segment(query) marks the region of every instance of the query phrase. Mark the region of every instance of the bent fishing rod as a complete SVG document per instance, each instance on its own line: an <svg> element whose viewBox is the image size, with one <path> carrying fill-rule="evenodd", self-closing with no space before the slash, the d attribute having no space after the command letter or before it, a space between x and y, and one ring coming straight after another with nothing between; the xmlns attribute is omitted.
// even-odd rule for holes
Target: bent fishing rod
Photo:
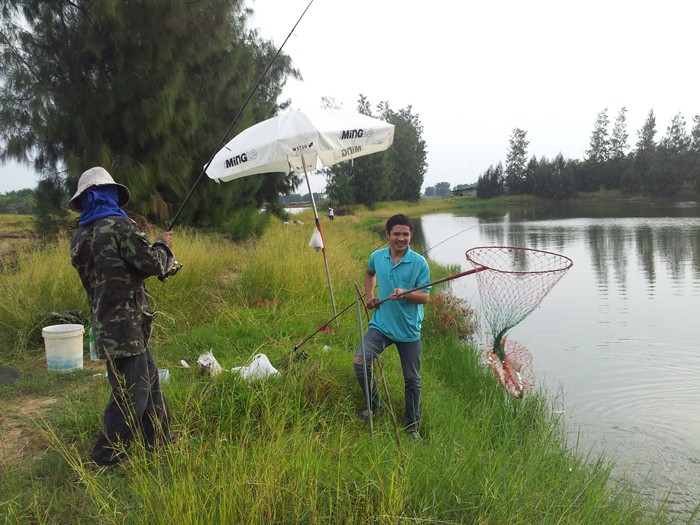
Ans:
<svg viewBox="0 0 700 525"><path fill-rule="evenodd" d="M396 297L400 297L421 289L465 276L487 269L487 267L479 267L479 268L458 273L435 281L405 292ZM327 328L329 324L334 321L353 306L355 301L347 306L324 324L320 325L315 331L307 336L293 348L294 353L302 346L317 334ZM457 236L478 226L477 224L464 229L432 246L423 252L423 255L427 255L427 252L445 242ZM357 292L359 297L363 297L358 288ZM390 297L378 303L380 304L392 298ZM302 352L302 357L305 357L305 352ZM387 243L389 241L385 241L382 245Z"/></svg>
<svg viewBox="0 0 700 525"><path fill-rule="evenodd" d="M196 180L190 189L175 215L167 228L167 232L171 230L179 217L186 204L190 199L199 183L202 179L217 153L224 145L228 136L260 85L287 42L313 2L313 0L311 0L275 54L270 61L253 88L249 93L246 99L229 126L218 145L215 149ZM166 273L158 278L162 281L171 276L175 275L184 265L173 258Z"/></svg>
<svg viewBox="0 0 700 525"><path fill-rule="evenodd" d="M398 299L404 296L419 290L469 275L490 269L486 266L481 266L476 268L457 273L416 287L402 292L400 294L392 295L378 302L375 307L376 308L387 301ZM297 354L297 350L317 334L325 329L331 323L341 315L355 305L356 301L355 300L324 324L320 326L312 333L307 336L294 347L293 351ZM301 357L306 357L306 353L302 351Z"/></svg>
<svg viewBox="0 0 700 525"><path fill-rule="evenodd" d="M294 25L284 41L270 61L234 118L225 133L220 142L205 165L200 174L186 196L180 207L173 218L167 230L172 230L184 207L191 197L195 189L205 174L219 150L223 147L229 134L259 87L275 61L277 59L285 45L303 18L313 2L313 0L311 0Z"/></svg>

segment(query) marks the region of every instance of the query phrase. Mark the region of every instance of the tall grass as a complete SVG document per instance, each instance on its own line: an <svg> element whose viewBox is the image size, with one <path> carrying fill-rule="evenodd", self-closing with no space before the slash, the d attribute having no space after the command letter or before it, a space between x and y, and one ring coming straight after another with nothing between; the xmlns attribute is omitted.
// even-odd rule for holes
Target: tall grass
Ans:
<svg viewBox="0 0 700 525"><path fill-rule="evenodd" d="M396 438L390 417L376 419L371 439L366 425L355 420L354 412L364 404L350 364L360 335L355 297L373 241L365 226L380 220L381 210L323 223L329 264L338 309L353 306L330 325L334 333L320 332L302 347L310 357L298 360L293 346L333 317L322 254L308 247L313 222L308 212L300 217L306 224L286 226L273 220L262 238L236 245L223 236L184 230L176 234L174 251L185 268L167 281L148 283L158 313L154 352L160 367L170 369L171 381L164 385L181 441L153 454L137 443L132 450L134 461L131 469L96 473L84 469L109 391L105 377L93 377L95 368L56 376L16 357L41 350L30 342L34 318L42 311L59 308L85 309L82 289L67 259L66 242L24 254L18 272L0 277L3 292L13 290L0 315L17 333L1 351L1 362L23 367L23 379L0 389L0 410L17 409L9 400L24 395L40 396L42 386L61 402L33 423L44 439L31 457L4 462L0 468L0 517L9 523L185 524L238 523L528 523L627 524L671 522L662 511L649 510L628 486L610 482L610 465L567 447L562 423L552 416L545 395L533 394L523 400L509 399L479 361L478 353L459 339L453 329L438 329L439 314L428 317L424 343L422 444ZM229 371L262 351L280 371L280 375L250 384ZM403 404L403 382L397 353L390 347L382 357L390 395L400 421ZM198 373L196 357L210 349L225 370L219 376ZM182 358L194 368L181 367Z"/></svg>
<svg viewBox="0 0 700 525"><path fill-rule="evenodd" d="M52 312L58 312L68 310L86 310L87 304L78 276L70 264L68 239L62 239L57 243L45 246L34 245L22 247L14 256L14 265L0 273L0 295L3 299L0 304L0 343L11 358L16 358L30 347L41 342L41 322Z"/></svg>

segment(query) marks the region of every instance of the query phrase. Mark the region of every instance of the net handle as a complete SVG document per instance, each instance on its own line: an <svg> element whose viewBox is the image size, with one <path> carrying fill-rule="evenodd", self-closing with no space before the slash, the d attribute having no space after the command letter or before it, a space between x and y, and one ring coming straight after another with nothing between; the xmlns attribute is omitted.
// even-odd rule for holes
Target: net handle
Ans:
<svg viewBox="0 0 700 525"><path fill-rule="evenodd" d="M484 265L476 268L457 273L413 288L396 295L392 295L379 301L376 306L380 305L387 301L397 299L409 294L427 287L430 287L434 285L449 281L462 277L490 269Z"/></svg>

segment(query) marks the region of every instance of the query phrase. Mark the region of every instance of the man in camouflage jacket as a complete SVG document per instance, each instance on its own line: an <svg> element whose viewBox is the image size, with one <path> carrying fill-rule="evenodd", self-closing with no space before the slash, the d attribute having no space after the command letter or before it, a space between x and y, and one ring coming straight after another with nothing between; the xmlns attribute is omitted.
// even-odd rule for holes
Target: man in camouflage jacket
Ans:
<svg viewBox="0 0 700 525"><path fill-rule="evenodd" d="M92 454L92 466L111 467L128 463L128 449L137 429L143 434L147 448L152 449L158 443L171 441L169 408L160 387L158 369L149 350L154 312L149 307L144 281L149 276L165 276L174 260L171 250L172 232L165 232L152 244L121 208L129 201L130 195L126 187L116 183L105 169L97 167L83 173L78 183L78 190L69 203L70 208L81 213L77 230L71 242L71 260L87 293L95 344L99 357L107 360L107 373L112 392L103 416L102 427Z"/></svg>

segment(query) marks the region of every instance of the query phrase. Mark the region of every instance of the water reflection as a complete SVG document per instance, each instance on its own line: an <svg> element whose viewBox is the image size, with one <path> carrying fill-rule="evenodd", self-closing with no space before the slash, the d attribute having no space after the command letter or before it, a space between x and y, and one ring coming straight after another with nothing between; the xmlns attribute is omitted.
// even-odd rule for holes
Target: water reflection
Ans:
<svg viewBox="0 0 700 525"><path fill-rule="evenodd" d="M696 476L700 457L700 362L698 313L700 309L700 206L600 205L579 208L569 205L561 209L516 210L501 215L492 213L466 217L439 214L423 217L419 229L429 256L437 262L470 268L463 254L469 247L491 245L521 246L560 253L571 258L575 264L535 311L511 331L510 337L532 351L538 384L554 395L571 428L571 442L586 451L595 448L617 462L613 476L624 475L638 481L642 493L659 501L670 493L669 504L683 513L700 502L700 477ZM452 290L480 311L480 294L475 280L467 277L453 282Z"/></svg>
<svg viewBox="0 0 700 525"><path fill-rule="evenodd" d="M482 243L489 245L517 246L561 251L573 244L585 243L589 250L589 262L595 270L597 282L605 287L611 281L623 289L627 286L627 274L630 269L630 254L636 254L636 264L644 274L648 290L653 291L658 271L665 272L674 284L686 281L688 267L692 268L696 277L700 276L700 217L689 218L671 225L668 218L646 219L640 225L640 219L607 219L593 222L585 218L585 224L579 219L541 221L514 222L506 215L500 223L489 222L478 225Z"/></svg>

